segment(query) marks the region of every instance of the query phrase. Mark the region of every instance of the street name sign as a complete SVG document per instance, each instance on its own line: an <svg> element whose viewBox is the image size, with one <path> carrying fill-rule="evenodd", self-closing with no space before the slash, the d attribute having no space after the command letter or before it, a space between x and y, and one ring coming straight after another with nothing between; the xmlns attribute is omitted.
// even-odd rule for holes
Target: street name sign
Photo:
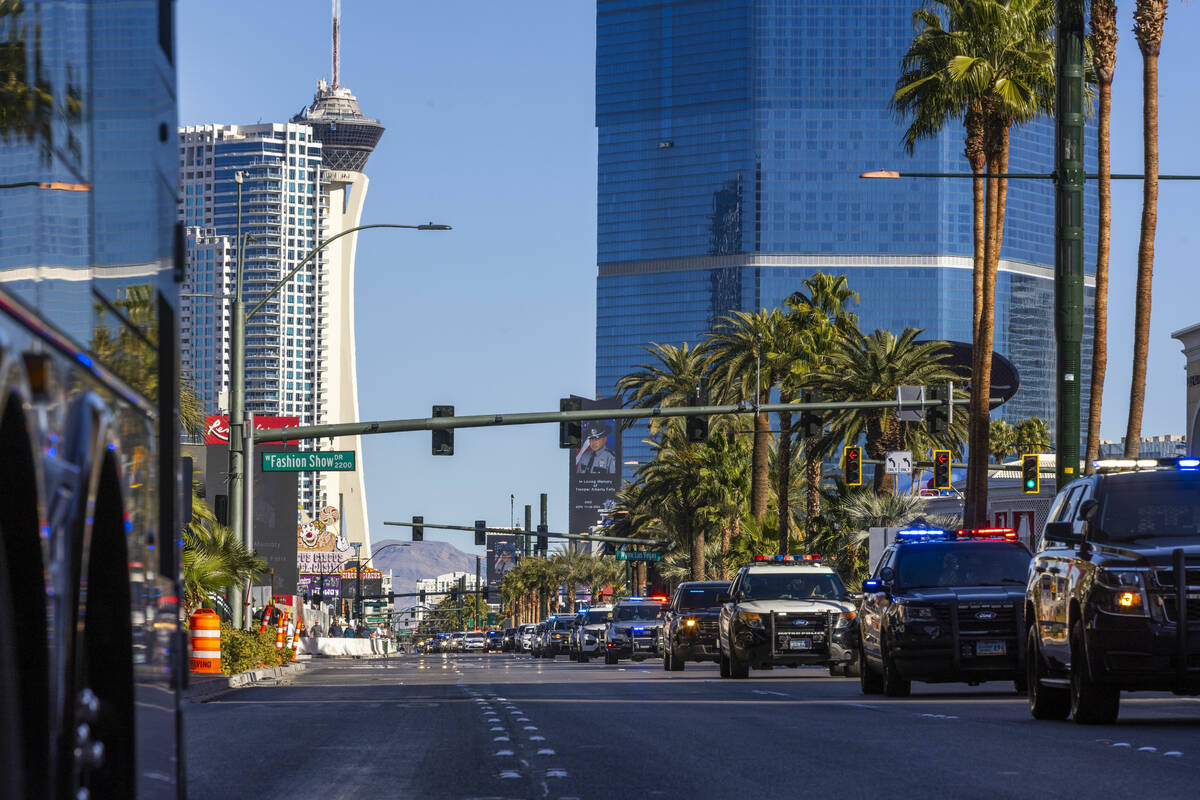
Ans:
<svg viewBox="0 0 1200 800"><path fill-rule="evenodd" d="M616 550L616 560L631 561L638 561L657 562L661 561L662 554L660 552Z"/></svg>
<svg viewBox="0 0 1200 800"><path fill-rule="evenodd" d="M281 471L355 471L355 455L354 451L323 451L319 452L262 452L262 466L264 472Z"/></svg>

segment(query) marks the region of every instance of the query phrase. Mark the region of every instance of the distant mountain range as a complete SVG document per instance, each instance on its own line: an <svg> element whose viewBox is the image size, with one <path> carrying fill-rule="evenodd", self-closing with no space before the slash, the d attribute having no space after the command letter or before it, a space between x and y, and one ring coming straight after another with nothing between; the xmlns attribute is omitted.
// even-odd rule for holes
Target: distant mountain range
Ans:
<svg viewBox="0 0 1200 800"><path fill-rule="evenodd" d="M456 571L464 571L474 574L476 557L460 550L449 542L431 541L408 543L390 539L372 542L372 549L377 551L386 544L409 544L404 547L392 548L378 554L372 560L372 565L383 572L393 571L393 591L407 593L416 591L416 584L418 580ZM486 581L486 562L481 562L481 578Z"/></svg>

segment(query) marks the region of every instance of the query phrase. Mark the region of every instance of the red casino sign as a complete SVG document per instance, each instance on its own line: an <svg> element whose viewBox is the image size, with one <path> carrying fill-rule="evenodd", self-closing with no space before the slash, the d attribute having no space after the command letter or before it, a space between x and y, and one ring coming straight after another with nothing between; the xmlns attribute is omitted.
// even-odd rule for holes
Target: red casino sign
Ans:
<svg viewBox="0 0 1200 800"><path fill-rule="evenodd" d="M228 444L230 430L228 416L206 416L205 444ZM256 430L264 430L299 426L299 418L295 416L254 416L254 426ZM287 444L298 444L297 440L287 441Z"/></svg>

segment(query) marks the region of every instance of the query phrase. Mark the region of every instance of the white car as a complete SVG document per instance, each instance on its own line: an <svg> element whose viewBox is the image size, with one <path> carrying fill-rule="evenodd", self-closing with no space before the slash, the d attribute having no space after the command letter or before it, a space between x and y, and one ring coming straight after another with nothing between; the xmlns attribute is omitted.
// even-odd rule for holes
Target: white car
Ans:
<svg viewBox="0 0 1200 800"><path fill-rule="evenodd" d="M602 655L602 651L606 628L612 614L613 605L598 605L580 611L577 615L576 627L572 630L569 651L570 659L586 664L590 658Z"/></svg>
<svg viewBox="0 0 1200 800"><path fill-rule="evenodd" d="M463 652L483 652L486 646L486 634L481 631L466 632L463 638L461 648Z"/></svg>
<svg viewBox="0 0 1200 800"><path fill-rule="evenodd" d="M523 652L530 652L532 648L534 634L537 626L533 624L525 624L520 627L518 635L519 649Z"/></svg>

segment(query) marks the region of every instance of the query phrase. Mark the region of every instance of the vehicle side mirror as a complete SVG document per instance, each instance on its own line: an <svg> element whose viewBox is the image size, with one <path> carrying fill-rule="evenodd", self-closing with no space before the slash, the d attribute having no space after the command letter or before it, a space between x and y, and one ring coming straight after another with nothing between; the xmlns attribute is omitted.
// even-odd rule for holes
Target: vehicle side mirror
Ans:
<svg viewBox="0 0 1200 800"><path fill-rule="evenodd" d="M879 579L884 585L890 585L895 579L895 573L893 567L885 567L880 570Z"/></svg>
<svg viewBox="0 0 1200 800"><path fill-rule="evenodd" d="M1043 539L1070 544L1082 544L1084 541L1084 536L1074 531L1073 523L1066 521L1046 523L1043 533Z"/></svg>
<svg viewBox="0 0 1200 800"><path fill-rule="evenodd" d="M732 599L731 596L728 592L720 592L716 597L716 602L720 604L730 603Z"/></svg>
<svg viewBox="0 0 1200 800"><path fill-rule="evenodd" d="M1080 519L1090 522L1098 507L1098 503L1094 498L1090 498L1083 501L1079 508L1078 515Z"/></svg>

